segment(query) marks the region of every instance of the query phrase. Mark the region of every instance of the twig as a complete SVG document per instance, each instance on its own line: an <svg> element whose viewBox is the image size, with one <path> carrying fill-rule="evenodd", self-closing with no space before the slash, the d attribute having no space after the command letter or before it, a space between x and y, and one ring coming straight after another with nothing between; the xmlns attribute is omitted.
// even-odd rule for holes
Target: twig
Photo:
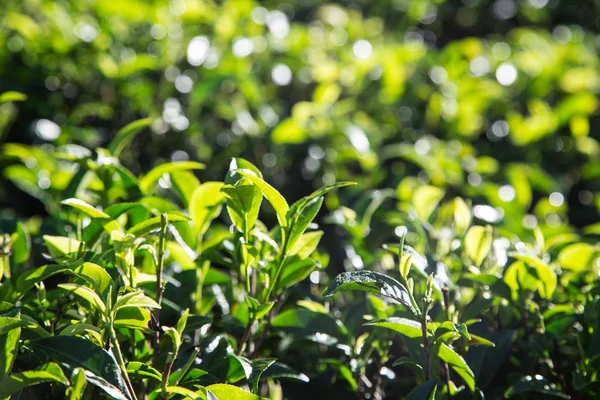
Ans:
<svg viewBox="0 0 600 400"><path fill-rule="evenodd" d="M447 320L452 321L450 309L449 290L447 286L444 286L442 289L443 298L447 316ZM449 400L452 398L451 393L450 376L449 367L447 362L443 362L443 365L445 373L445 377L448 395Z"/></svg>
<svg viewBox="0 0 600 400"><path fill-rule="evenodd" d="M173 364L175 360L175 356L172 352L168 352L167 359L164 367L162 383L162 392L161 397L163 397L167 394L166 390L168 386L168 383L170 376Z"/></svg>
<svg viewBox="0 0 600 400"><path fill-rule="evenodd" d="M241 355L241 354L245 348L246 342L247 342L249 337L250 337L252 326L254 324L255 320L253 319L249 319L249 320L246 327L241 339L237 350L236 355Z"/></svg>
<svg viewBox="0 0 600 400"><path fill-rule="evenodd" d="M276 302L276 303L269 313L267 323L257 341L256 342L253 350L249 357L249 358L253 358L257 354L265 339L267 334L271 327L273 320L275 316L280 310L284 303L284 299L283 295L280 295Z"/></svg>
<svg viewBox="0 0 600 400"><path fill-rule="evenodd" d="M159 235L159 240L157 260L156 271L156 290L155 299L157 304L161 305L163 292L162 278L163 274L164 260L165 246L166 230L168 222L167 215L165 214L161 214L161 223ZM161 331L157 330L154 342L153 348L156 350L158 346L160 337L160 332ZM160 326L159 312L159 308L155 312L156 321Z"/></svg>
<svg viewBox="0 0 600 400"><path fill-rule="evenodd" d="M122 354L119 343L117 339L116 332L111 324L109 328L109 332L113 343L113 347L116 360L122 372L127 387L130 392L132 399L137 400L137 397L133 386L128 375L126 367L125 361Z"/></svg>
<svg viewBox="0 0 600 400"><path fill-rule="evenodd" d="M427 328L427 313L423 313L421 323L423 339L424 353L424 365L425 375L427 382L430 378L430 371L429 348L429 344Z"/></svg>

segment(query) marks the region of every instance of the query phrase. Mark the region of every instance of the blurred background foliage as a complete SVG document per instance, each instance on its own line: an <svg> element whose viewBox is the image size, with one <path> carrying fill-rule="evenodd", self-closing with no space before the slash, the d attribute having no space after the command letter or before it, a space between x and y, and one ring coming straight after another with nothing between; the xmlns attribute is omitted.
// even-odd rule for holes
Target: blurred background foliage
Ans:
<svg viewBox="0 0 600 400"><path fill-rule="evenodd" d="M209 164L207 179L221 179L231 156L242 156L256 163L284 194L295 198L317 186L339 180L358 180L361 190L390 187L407 194L427 183L497 209L480 209L478 218L501 225L517 234L527 234L535 224L548 231L569 230L567 220L580 227L596 218L600 147L597 140L598 45L598 1L569 2L556 0L358 1L330 4L312 0L281 2L177 0L165 1L5 0L0 18L0 92L15 90L28 95L26 103L6 103L0 107L1 141L37 145L46 150L73 143L92 149L104 146L118 129L141 116L155 120L124 157L124 164L137 173L167 160L199 160ZM38 187L59 194L71 173L40 155L34 166L5 168L0 191L2 209L15 209L24 216L44 212L43 205L16 192L15 185L30 192ZM16 146L7 153L24 151ZM46 211L50 200L44 195Z"/></svg>

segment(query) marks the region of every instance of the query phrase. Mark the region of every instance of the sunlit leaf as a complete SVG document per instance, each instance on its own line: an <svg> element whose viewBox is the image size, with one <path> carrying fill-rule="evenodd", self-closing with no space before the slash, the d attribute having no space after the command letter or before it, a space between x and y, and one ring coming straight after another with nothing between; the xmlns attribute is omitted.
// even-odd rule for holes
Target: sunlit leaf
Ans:
<svg viewBox="0 0 600 400"><path fill-rule="evenodd" d="M421 325L419 322L405 318L395 317L389 317L391 318L364 323L368 326L372 326L383 327L395 331L409 338L418 338L423 337L423 333Z"/></svg>
<svg viewBox="0 0 600 400"><path fill-rule="evenodd" d="M445 362L449 364L462 379L464 380L468 387L472 392L475 390L475 381L474 374L464 359L452 349L442 342L439 347L438 353L438 357Z"/></svg>
<svg viewBox="0 0 600 400"><path fill-rule="evenodd" d="M165 174L177 171L182 171L204 169L205 165L197 162L185 161L177 161L179 162L174 162L162 164L154 168L145 175L139 181L140 190L144 193L148 193L154 184Z"/></svg>
<svg viewBox="0 0 600 400"><path fill-rule="evenodd" d="M260 189L265 197L273 207L277 215L280 226L287 226L287 221L286 216L289 209L289 205L283 196L269 184L260 177L256 175L253 171L246 169L242 169L234 171L248 179Z"/></svg>
<svg viewBox="0 0 600 400"><path fill-rule="evenodd" d="M206 389L213 393L218 399L237 400L263 400L263 398L255 395L246 391L235 386L224 384L215 384L206 387Z"/></svg>
<svg viewBox="0 0 600 400"><path fill-rule="evenodd" d="M13 91L8 91L0 94L0 104L8 102L19 102L26 101L28 96L24 94L19 92Z"/></svg>
<svg viewBox="0 0 600 400"><path fill-rule="evenodd" d="M476 266L480 266L488 255L491 249L493 240L492 233L492 229L489 225L485 227L481 226L472 226L465 235L464 242L465 250L468 257L473 261Z"/></svg>
<svg viewBox="0 0 600 400"><path fill-rule="evenodd" d="M106 312L106 306L105 304L98 294L91 289L85 286L74 284L68 283L63 284L59 284L58 287L68 291L80 297L89 302L99 311L103 313Z"/></svg>
<svg viewBox="0 0 600 400"><path fill-rule="evenodd" d="M337 275L322 294L325 296L331 296L341 291L351 291L355 290L376 293L398 302L409 308L415 315L417 312L412 305L406 288L399 282L392 278L377 272L376 271L357 271L347 272Z"/></svg>
<svg viewBox="0 0 600 400"><path fill-rule="evenodd" d="M416 189L412 196L412 204L416 211L418 217L423 220L428 220L431 215L443 197L445 193L442 189L429 185L425 185Z"/></svg>

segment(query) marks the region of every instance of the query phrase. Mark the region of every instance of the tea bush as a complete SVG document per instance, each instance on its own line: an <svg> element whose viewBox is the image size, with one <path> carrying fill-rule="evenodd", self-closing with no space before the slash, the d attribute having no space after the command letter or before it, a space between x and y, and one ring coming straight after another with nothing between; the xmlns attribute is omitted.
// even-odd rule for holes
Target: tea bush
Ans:
<svg viewBox="0 0 600 400"><path fill-rule="evenodd" d="M47 399L306 399L406 399L597 398L600 347L597 177L600 153L597 130L598 59L596 5L537 0L352 2L346 5L309 2L200 1L196 0L119 1L7 0L0 9L0 398Z"/></svg>

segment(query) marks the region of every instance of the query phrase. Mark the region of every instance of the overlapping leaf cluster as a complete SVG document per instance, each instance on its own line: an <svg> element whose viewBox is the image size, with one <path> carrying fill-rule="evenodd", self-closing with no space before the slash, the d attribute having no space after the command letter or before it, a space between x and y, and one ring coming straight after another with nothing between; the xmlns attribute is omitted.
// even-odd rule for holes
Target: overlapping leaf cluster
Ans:
<svg viewBox="0 0 600 400"><path fill-rule="evenodd" d="M535 0L354 2L350 3L170 0L140 1L5 0L0 6L0 272L0 397L203 399L407 398L412 399L597 398L600 348L597 179L599 168L598 119L599 57L595 3Z"/></svg>

